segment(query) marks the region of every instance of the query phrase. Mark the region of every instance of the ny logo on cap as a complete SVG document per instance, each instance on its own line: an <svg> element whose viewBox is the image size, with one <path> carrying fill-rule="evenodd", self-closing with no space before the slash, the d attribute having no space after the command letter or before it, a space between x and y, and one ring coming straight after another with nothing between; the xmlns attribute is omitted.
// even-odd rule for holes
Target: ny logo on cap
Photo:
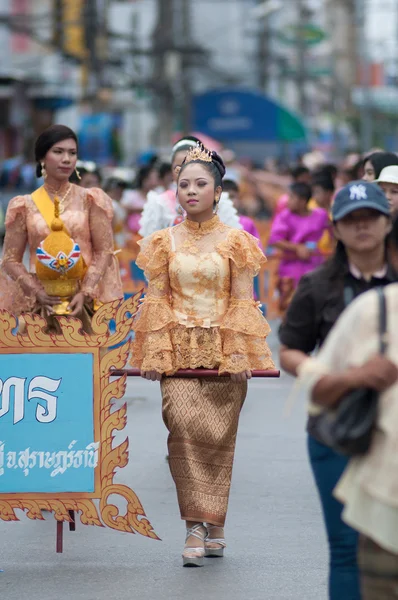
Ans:
<svg viewBox="0 0 398 600"><path fill-rule="evenodd" d="M367 193L365 185L362 184L350 186L350 200L356 200L367 199Z"/></svg>

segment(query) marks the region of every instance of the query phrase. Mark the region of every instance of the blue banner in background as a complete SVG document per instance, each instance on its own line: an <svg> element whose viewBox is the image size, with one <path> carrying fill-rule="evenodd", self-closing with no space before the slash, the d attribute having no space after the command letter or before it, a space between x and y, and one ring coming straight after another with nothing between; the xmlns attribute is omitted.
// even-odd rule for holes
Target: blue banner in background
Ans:
<svg viewBox="0 0 398 600"><path fill-rule="evenodd" d="M265 143L305 141L307 136L306 127L300 118L282 105L256 90L228 88L218 89L195 96L193 103L193 129L212 138L225 142L256 142Z"/></svg>
<svg viewBox="0 0 398 600"><path fill-rule="evenodd" d="M232 89L217 90L198 95L194 98L193 109L194 118L193 129L216 139L225 141L230 140L273 141L278 140L278 121L277 116L278 106L263 95L255 92Z"/></svg>
<svg viewBox="0 0 398 600"><path fill-rule="evenodd" d="M92 354L44 354L20 354L0 355L0 493L63 493L84 492L89 493L94 491L94 471L97 464L99 443L94 441L94 402L93 377L94 359Z"/></svg>

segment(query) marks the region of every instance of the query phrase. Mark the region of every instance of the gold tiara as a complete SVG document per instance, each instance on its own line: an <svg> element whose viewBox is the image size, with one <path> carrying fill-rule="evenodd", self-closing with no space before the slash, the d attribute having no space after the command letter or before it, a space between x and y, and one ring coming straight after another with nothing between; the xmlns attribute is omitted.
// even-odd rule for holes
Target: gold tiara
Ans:
<svg viewBox="0 0 398 600"><path fill-rule="evenodd" d="M197 145L189 150L186 156L184 163L188 163L194 161L212 162L212 157L213 153L205 148L201 143L197 143Z"/></svg>

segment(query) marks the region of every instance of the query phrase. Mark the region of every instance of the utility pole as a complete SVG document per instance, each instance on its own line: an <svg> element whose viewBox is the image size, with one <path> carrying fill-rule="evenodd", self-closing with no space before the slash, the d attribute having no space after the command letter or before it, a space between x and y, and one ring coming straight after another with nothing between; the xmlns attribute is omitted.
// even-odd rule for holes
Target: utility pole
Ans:
<svg viewBox="0 0 398 600"><path fill-rule="evenodd" d="M261 92L266 92L268 87L269 75L270 45L270 31L268 18L266 16L262 18L258 18L259 31L258 36L257 66L257 86ZM264 0L258 0L257 4L260 6L264 4Z"/></svg>
<svg viewBox="0 0 398 600"><path fill-rule="evenodd" d="M360 136L361 150L364 152L368 151L372 145L373 135L370 90L370 82L369 78L370 72L365 28L366 24L365 11L365 5L364 0L355 0L356 39L357 57L357 62L360 66L360 84L362 92L360 106Z"/></svg>
<svg viewBox="0 0 398 600"><path fill-rule="evenodd" d="M174 99L173 78L176 74L176 58L174 50L174 0L157 0L157 22L152 36L154 57L153 66L153 88L155 96L155 110L157 117L157 125L154 134L154 143L157 147L166 148L170 146L173 130L174 112Z"/></svg>
<svg viewBox="0 0 398 600"><path fill-rule="evenodd" d="M181 109L181 119L183 134L187 135L190 131L192 122L192 86L190 53L184 52L184 47L187 48L192 44L192 27L191 0L180 0L181 24L181 34L180 38L183 46L181 60L181 98L182 104Z"/></svg>
<svg viewBox="0 0 398 600"><path fill-rule="evenodd" d="M297 82L298 102L299 110L302 116L306 116L308 112L306 89L307 74L306 69L306 45L304 33L304 28L308 15L308 10L305 3L305 0L297 0L298 16L297 39Z"/></svg>
<svg viewBox="0 0 398 600"><path fill-rule="evenodd" d="M100 33L99 18L97 8L97 0L85 0L83 9L85 38L85 44L87 51L87 71L88 95L95 103L101 83L101 66L98 54L98 41Z"/></svg>

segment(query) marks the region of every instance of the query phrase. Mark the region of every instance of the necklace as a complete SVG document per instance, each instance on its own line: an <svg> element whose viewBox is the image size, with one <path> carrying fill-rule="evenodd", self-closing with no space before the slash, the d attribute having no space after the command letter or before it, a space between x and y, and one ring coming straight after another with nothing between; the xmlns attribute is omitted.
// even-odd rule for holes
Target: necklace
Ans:
<svg viewBox="0 0 398 600"><path fill-rule="evenodd" d="M72 184L69 184L69 186L66 192L63 197L59 197L58 192L53 189L49 187L48 186L48 191L54 194L54 198L54 202L57 198L59 202L59 214L63 213L65 209L64 203L68 196L72 188Z"/></svg>

